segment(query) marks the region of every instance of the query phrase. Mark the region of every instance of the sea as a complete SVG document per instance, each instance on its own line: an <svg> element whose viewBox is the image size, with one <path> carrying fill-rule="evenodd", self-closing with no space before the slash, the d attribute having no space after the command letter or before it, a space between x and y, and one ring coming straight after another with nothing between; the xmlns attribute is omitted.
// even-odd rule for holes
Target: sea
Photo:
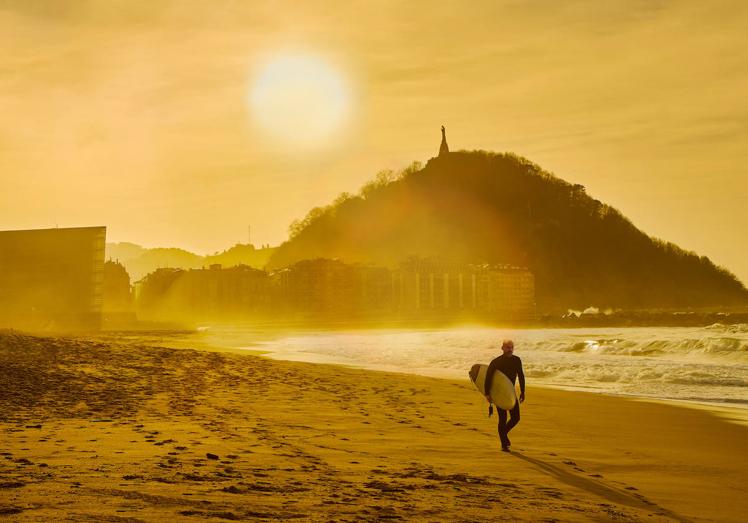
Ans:
<svg viewBox="0 0 748 523"><path fill-rule="evenodd" d="M210 332L218 338L231 340L231 347L264 352L266 357L285 360L340 364L360 368L466 380L469 368L475 363L487 363L500 353L503 339L514 340L515 355L521 357L529 391L536 386L575 390L646 399L685 402L710 406L721 406L748 411L748 324L716 325L697 328L674 327L541 329L509 329L481 327L405 330L375 330L316 332L279 336L257 341L256 336L235 330L227 337L218 332Z"/></svg>

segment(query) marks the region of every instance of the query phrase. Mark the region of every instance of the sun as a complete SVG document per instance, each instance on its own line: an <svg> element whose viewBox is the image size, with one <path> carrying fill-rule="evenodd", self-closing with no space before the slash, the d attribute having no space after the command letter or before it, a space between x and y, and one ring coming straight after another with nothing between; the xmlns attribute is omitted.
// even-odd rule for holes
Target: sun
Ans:
<svg viewBox="0 0 748 523"><path fill-rule="evenodd" d="M252 81L248 99L251 114L255 122L274 139L296 148L318 149L332 145L349 120L351 112L351 95L349 86L343 74L330 63L318 56L296 53L286 53L276 55L259 67Z"/></svg>

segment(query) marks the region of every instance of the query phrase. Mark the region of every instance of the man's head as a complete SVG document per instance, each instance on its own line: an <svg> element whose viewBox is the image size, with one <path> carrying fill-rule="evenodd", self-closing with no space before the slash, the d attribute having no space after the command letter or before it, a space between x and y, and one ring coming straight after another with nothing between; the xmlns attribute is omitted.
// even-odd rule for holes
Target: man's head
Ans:
<svg viewBox="0 0 748 523"><path fill-rule="evenodd" d="M502 351L504 355L509 356L513 354L514 346L513 341L508 339L503 341L502 346Z"/></svg>

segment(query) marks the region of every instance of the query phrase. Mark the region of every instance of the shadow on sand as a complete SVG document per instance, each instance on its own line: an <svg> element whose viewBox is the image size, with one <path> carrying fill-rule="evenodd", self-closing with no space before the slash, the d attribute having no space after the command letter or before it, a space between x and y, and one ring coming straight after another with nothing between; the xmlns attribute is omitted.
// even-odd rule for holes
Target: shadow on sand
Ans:
<svg viewBox="0 0 748 523"><path fill-rule="evenodd" d="M555 465L533 457L512 450L511 455L527 462L543 472L570 486L583 490L614 503L640 509L651 511L663 516L682 522L689 522L687 518L663 508L648 500L642 495L629 493L585 477Z"/></svg>

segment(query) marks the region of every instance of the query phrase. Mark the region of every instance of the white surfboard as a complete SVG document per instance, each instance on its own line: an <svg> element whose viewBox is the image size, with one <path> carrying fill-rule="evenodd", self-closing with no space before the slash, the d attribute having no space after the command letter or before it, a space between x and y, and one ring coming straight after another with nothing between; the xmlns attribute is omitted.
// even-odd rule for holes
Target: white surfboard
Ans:
<svg viewBox="0 0 748 523"><path fill-rule="evenodd" d="M515 405L517 401L516 391L514 385L505 374L500 371L494 371L494 375L489 394L493 404L502 409L507 410L511 410ZM469 375L471 380L479 391L484 395L484 389L488 365L482 364L475 364L470 368Z"/></svg>

